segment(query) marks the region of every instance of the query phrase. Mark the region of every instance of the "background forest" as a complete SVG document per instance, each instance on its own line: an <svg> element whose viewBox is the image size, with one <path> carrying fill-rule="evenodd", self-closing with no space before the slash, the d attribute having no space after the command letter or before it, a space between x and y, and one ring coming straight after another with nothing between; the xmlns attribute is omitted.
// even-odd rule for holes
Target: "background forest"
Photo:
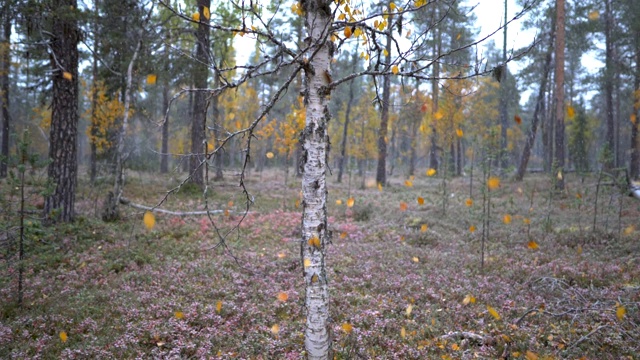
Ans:
<svg viewBox="0 0 640 360"><path fill-rule="evenodd" d="M370 358L519 358L632 359L640 350L638 236L640 205L640 148L638 117L640 110L640 5L635 0L606 1L537 0L495 1L503 20L480 32L474 1L428 0L365 2L342 0L224 1L5 0L0 7L0 192L0 260L0 357L15 358ZM511 37L515 28L536 35L531 41Z"/></svg>

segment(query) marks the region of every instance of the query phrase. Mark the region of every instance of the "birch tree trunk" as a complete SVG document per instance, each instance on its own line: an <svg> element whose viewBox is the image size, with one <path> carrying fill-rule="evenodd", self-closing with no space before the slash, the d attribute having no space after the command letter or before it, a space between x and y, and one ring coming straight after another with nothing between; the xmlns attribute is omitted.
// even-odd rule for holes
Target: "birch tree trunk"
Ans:
<svg viewBox="0 0 640 360"><path fill-rule="evenodd" d="M329 316L329 295L325 264L326 247L329 239L327 228L327 197L326 178L328 147L328 135L327 128L330 117L328 106L330 91L328 87L330 64L333 51L333 44L326 40L330 30L331 17L330 0L308 0L302 2L305 11L308 40L310 45L309 54L313 54L305 71L306 81L305 97L306 108L306 125L302 135L303 154L302 158L303 174L302 182L303 206L301 252L303 263L303 275L306 289L305 298L306 317L305 344L308 359L330 359L331 347Z"/></svg>

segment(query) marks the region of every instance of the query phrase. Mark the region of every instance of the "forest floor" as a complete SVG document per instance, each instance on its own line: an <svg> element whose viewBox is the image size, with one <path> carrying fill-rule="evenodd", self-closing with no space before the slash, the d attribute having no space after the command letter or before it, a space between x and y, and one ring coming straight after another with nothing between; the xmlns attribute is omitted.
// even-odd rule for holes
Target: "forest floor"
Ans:
<svg viewBox="0 0 640 360"><path fill-rule="evenodd" d="M607 185L597 186L598 176L567 175L567 192L552 193L548 176L532 175L519 184L503 179L499 188L487 192L477 181L470 196L470 177L443 180L420 173L414 180L394 176L382 190L372 180L355 177L340 184L329 180L329 225L334 237L327 251L334 358L338 359L639 359L640 348L640 202ZM81 178L77 200L77 222L44 228L33 214L25 217L24 300L21 308L16 303L18 288L18 246L17 185L6 180L0 184L0 358L128 359L133 358L298 359L303 357L304 299L300 253L300 180L291 177L285 185L283 170L249 174L247 185L256 202L235 231L246 203L233 174L209 187L209 209L223 210L211 217L219 232L208 217L156 214L154 228L144 227L142 210L121 205L122 220L106 224L99 219L100 204L110 186L106 183L91 186ZM180 179L155 174L133 173L128 176L124 196L136 203L154 206ZM202 193L185 187L168 198L161 208L184 211L203 210ZM483 196L490 196L489 231L483 246ZM27 188L27 208L35 211L41 198L34 183ZM223 246L217 234L226 234Z"/></svg>

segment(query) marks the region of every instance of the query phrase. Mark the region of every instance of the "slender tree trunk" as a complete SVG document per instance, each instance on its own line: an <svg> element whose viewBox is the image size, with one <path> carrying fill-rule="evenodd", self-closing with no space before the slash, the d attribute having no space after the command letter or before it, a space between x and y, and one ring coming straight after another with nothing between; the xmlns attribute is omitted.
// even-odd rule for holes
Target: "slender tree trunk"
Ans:
<svg viewBox="0 0 640 360"><path fill-rule="evenodd" d="M97 84L98 82L98 61L97 50L99 46L98 40L99 36L98 31L98 15L99 1L96 0L94 4L94 18L92 24L92 30L94 38L94 50L92 56L92 88L91 111L91 120L90 131L91 135L90 146L90 162L89 166L90 168L89 172L91 184L94 184L97 176L97 148L95 141L98 131L98 126L96 118L98 102Z"/></svg>
<svg viewBox="0 0 640 360"><path fill-rule="evenodd" d="M219 95L212 96L213 120L213 129L215 140L216 148L217 146L218 140L220 137L220 128L221 124L219 106ZM219 181L223 179L223 152L220 148L217 153L213 157L214 161L215 173L214 181ZM214 88L219 88L221 84L220 81L219 74L215 73ZM222 60L219 65L222 66Z"/></svg>
<svg viewBox="0 0 640 360"><path fill-rule="evenodd" d="M78 51L77 47L79 36L76 17L73 13L77 7L76 0L53 0L51 4L52 14L51 64L53 69L52 111L51 117L48 178L53 188L52 192L44 198L44 223L49 224L57 222L70 222L74 220L75 214L75 195L77 183L77 135L78 113ZM59 13L63 8L65 13Z"/></svg>
<svg viewBox="0 0 640 360"><path fill-rule="evenodd" d="M0 48L0 98L2 121L2 134L0 154L0 178L4 178L7 176L9 152L10 115L9 108L10 104L9 99L10 84L9 79L9 75L11 68L10 41L11 35L11 1L6 0L5 5L3 6L0 18L3 26L4 38Z"/></svg>
<svg viewBox="0 0 640 360"><path fill-rule="evenodd" d="M504 0L504 14L505 24L503 30L503 49L501 78L500 80L500 97L499 101L500 111L501 147L498 153L497 163L500 169L506 169L508 156L507 151L507 135L508 119L507 121L508 113L508 98L509 96L507 86L507 76L508 70L506 62L507 62L507 0Z"/></svg>
<svg viewBox="0 0 640 360"><path fill-rule="evenodd" d="M196 32L196 59L198 63L193 65L193 82L196 89L194 94L191 129L191 151L189 165L190 181L199 186L204 186L203 164L205 160L203 155L204 153L204 148L207 105L206 102L207 93L199 90L206 88L208 83L208 66L210 58L210 42L209 21L204 14L204 8L210 8L210 0L198 0L198 7L200 15L200 23Z"/></svg>
<svg viewBox="0 0 640 360"><path fill-rule="evenodd" d="M169 151L168 147L169 127L169 94L170 88L169 79L171 75L170 72L170 56L168 43L172 40L168 34L165 39L164 54L164 73L162 77L162 115L164 119L162 126L162 132L160 156L160 173L168 173Z"/></svg>
<svg viewBox="0 0 640 360"><path fill-rule="evenodd" d="M386 74L383 78L383 83L381 107L381 121L378 136L378 159L376 177L376 182L384 186L386 183L386 163L388 139L387 137L388 130L390 91L390 75ZM385 58L385 64L390 67L392 46L392 38L391 33L393 30L393 26L389 26L388 31L386 47L387 54ZM393 15L389 14L388 22L392 24Z"/></svg>
<svg viewBox="0 0 640 360"><path fill-rule="evenodd" d="M433 103L432 110L430 145L429 158L429 167L438 170L437 144L438 140L438 136L437 129L435 125L435 115L439 109L439 85L438 81L440 69L439 68L439 62L436 61L433 65L432 74L433 74L432 87L432 99ZM433 58L439 56L441 48L441 36L439 28L435 26L434 31L436 32L435 36L435 40L433 47Z"/></svg>
<svg viewBox="0 0 640 360"><path fill-rule="evenodd" d="M165 67L165 72L164 77L162 93L163 99L162 113L165 119L162 125L161 153L160 172L163 173L167 173L168 171L169 150L168 146L169 128L169 117L167 113L169 109L169 73Z"/></svg>
<svg viewBox="0 0 640 360"><path fill-rule="evenodd" d="M604 82L606 121L606 127L605 150L606 157L604 165L604 169L611 170L614 166L614 160L615 156L614 151L614 134L615 130L613 112L613 81L614 75L613 50L612 29L611 0L605 0L605 67L605 77Z"/></svg>
<svg viewBox="0 0 640 360"><path fill-rule="evenodd" d="M327 230L327 194L326 181L328 142L328 131L329 111L328 106L330 91L326 86L329 79L326 75L330 70L330 61L333 55L333 45L327 38L332 17L331 0L308 0L303 2L306 18L306 25L310 42L309 54L316 54L309 60L311 71L306 71L306 124L302 134L303 152L303 177L302 182L303 204L301 254L303 259L303 274L305 285L305 306L306 312L305 345L308 359L332 359L329 314L329 292L328 288L325 256L329 240L329 234Z"/></svg>
<svg viewBox="0 0 640 360"><path fill-rule="evenodd" d="M636 179L640 178L640 139L639 134L640 112L640 30L637 30L635 37L635 58L636 60L635 65L634 88L634 107L631 133L630 150L630 176L632 179Z"/></svg>
<svg viewBox="0 0 640 360"><path fill-rule="evenodd" d="M543 69L543 73L539 90L530 129L528 131L526 140L515 178L516 181L522 181L525 174L531 151L534 145L539 121L540 114L544 112L544 98L551 66L551 60L552 56L555 33L553 29L549 35L549 46L545 57L545 61Z"/></svg>
<svg viewBox="0 0 640 360"><path fill-rule="evenodd" d="M460 137L456 138L456 176L461 176L462 174L462 170L463 166L462 161L462 141Z"/></svg>
<svg viewBox="0 0 640 360"><path fill-rule="evenodd" d="M556 62L555 73L555 112L556 118L554 164L560 175L556 177L555 187L559 190L564 190L564 176L562 175L565 162L564 140L565 136L564 113L564 74L565 30L565 4L564 0L557 0L556 5L556 39L555 58Z"/></svg>
<svg viewBox="0 0 640 360"><path fill-rule="evenodd" d="M341 145L340 157L338 161L338 171L337 182L340 183L342 182L342 178L344 171L344 167L346 159L347 142L348 132L348 128L350 120L350 116L354 97L354 80L350 80L349 85L349 96L345 113L345 119L344 123L343 130ZM352 69L354 73L357 65L358 57L358 47L357 45L353 56Z"/></svg>

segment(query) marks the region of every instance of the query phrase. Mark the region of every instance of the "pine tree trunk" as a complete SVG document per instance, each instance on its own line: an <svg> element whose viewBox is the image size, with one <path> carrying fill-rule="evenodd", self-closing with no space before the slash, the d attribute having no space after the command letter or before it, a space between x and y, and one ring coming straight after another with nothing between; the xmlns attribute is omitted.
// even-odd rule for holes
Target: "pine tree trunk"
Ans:
<svg viewBox="0 0 640 360"><path fill-rule="evenodd" d="M168 150L169 124L169 117L167 113L169 108L169 84L168 77L169 75L167 71L165 74L165 79L163 82L163 87L162 91L163 99L162 113L164 117L164 120L162 126L161 152L160 173L168 173L169 148Z"/></svg>
<svg viewBox="0 0 640 360"><path fill-rule="evenodd" d="M555 32L553 30L549 35L549 46L545 57L545 61L543 69L543 73L534 112L530 129L528 131L526 140L515 178L516 181L522 181L526 170L532 149L534 145L541 112L544 112L544 97L547 85L547 81L549 76L552 56Z"/></svg>
<svg viewBox="0 0 640 360"><path fill-rule="evenodd" d="M636 61L635 65L634 88L634 109L633 114L635 115L634 120L632 123L630 147L630 176L632 179L636 179L640 178L640 139L639 135L640 111L640 30L637 30L635 37L635 57Z"/></svg>
<svg viewBox="0 0 640 360"><path fill-rule="evenodd" d="M217 143L220 136L220 129L219 131L221 125L219 107L219 95L215 95L212 99L213 117L213 129L215 141L215 145L217 148ZM218 149L220 150L214 155L214 159L215 175L214 180L217 181L223 180L223 153L222 149ZM220 79L217 73L215 73L214 88L218 88L221 86ZM218 65L222 67L222 64Z"/></svg>
<svg viewBox="0 0 640 360"><path fill-rule="evenodd" d="M207 88L208 84L208 67L210 56L210 43L209 20L204 15L204 8L210 8L210 0L198 0L198 7L200 15L200 23L196 32L196 59L198 63L193 65L193 82L196 89L193 100L193 104L191 130L191 152L189 162L190 182L200 186L204 186L204 177L203 173L205 130L207 106L206 101L208 94L201 90Z"/></svg>
<svg viewBox="0 0 640 360"><path fill-rule="evenodd" d="M52 109L50 135L48 178L53 187L52 193L45 197L44 206L44 223L49 224L57 222L70 222L74 220L75 214L75 195L77 183L77 136L78 114L78 51L77 47L79 36L76 17L68 12L74 12L77 6L76 0L53 0L51 4L52 14L51 64L53 69ZM63 9L65 13L57 13Z"/></svg>
<svg viewBox="0 0 640 360"><path fill-rule="evenodd" d="M349 98L347 103L347 107L345 113L345 120L343 128L343 132L342 136L340 157L338 161L338 171L337 182L341 184L346 158L347 142L348 132L348 128L350 120L350 115L353 101L354 97L354 80L349 81ZM355 71L357 65L358 57L358 48L356 45L356 51L354 52L352 66L352 72L356 72Z"/></svg>
<svg viewBox="0 0 640 360"><path fill-rule="evenodd" d="M388 140L387 136L388 130L389 111L390 91L390 75L386 74L383 78L383 82L381 108L381 121L379 130L377 143L378 145L378 159L376 177L376 182L384 186L386 183L386 170L387 144ZM388 31L386 47L387 54L385 58L385 62L387 66L390 66L391 59L392 43L391 31L393 30L393 26L389 26ZM389 14L388 23L393 24L393 16Z"/></svg>
<svg viewBox="0 0 640 360"><path fill-rule="evenodd" d="M433 102L432 111L430 144L429 159L429 167L438 171L437 143L438 141L438 135L435 124L435 115L439 109L439 85L438 81L440 69L439 68L439 62L435 61L433 65L432 74L433 74L432 87L432 98ZM436 32L435 37L435 41L433 47L433 56L434 58L440 55L441 45L441 37L439 28L435 26L434 31Z"/></svg>
<svg viewBox="0 0 640 360"><path fill-rule="evenodd" d="M604 166L608 171L614 167L614 160L615 156L614 151L614 136L615 129L613 111L613 81L614 75L613 52L612 25L611 0L605 0L605 16L604 20L605 24L605 64L604 87L606 119L605 152L606 156Z"/></svg>
<svg viewBox="0 0 640 360"><path fill-rule="evenodd" d="M557 0L556 5L556 21L555 76L555 113L556 117L555 140L554 164L557 171L562 175L565 162L564 139L565 135L564 114L564 81L565 23L565 0ZM556 177L555 187L559 190L564 190L564 176L560 175Z"/></svg>
<svg viewBox="0 0 640 360"><path fill-rule="evenodd" d="M330 61L333 55L333 45L327 38L332 15L331 8L332 0L307 0L302 3L306 14L306 24L310 45L309 53L314 54L309 63L311 71L306 71L306 124L302 134L303 152L303 175L302 182L303 204L301 254L303 259L303 273L306 291L305 296L306 321L305 336L305 345L308 359L331 359L331 344L329 314L329 294L327 280L325 253L330 238L327 229L327 194L326 181L328 142L329 101L328 76L324 76L330 71Z"/></svg>
<svg viewBox="0 0 640 360"><path fill-rule="evenodd" d="M9 94L10 89L9 76L11 65L10 47L11 29L11 19L12 21L10 2L9 0L5 0L0 19L2 21L4 36L3 42L0 46L0 101L2 120L2 139L0 139L1 146L0 153L0 178L5 178L7 175L9 151L9 133L10 129Z"/></svg>

